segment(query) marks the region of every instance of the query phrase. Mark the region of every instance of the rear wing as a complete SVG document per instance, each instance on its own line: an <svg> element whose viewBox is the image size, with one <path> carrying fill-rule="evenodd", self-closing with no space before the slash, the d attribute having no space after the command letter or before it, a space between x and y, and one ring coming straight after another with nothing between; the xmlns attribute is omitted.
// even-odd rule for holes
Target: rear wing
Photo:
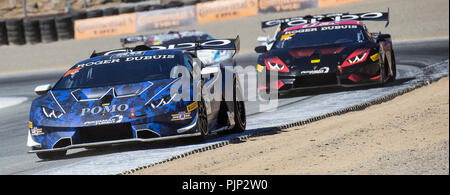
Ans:
<svg viewBox="0 0 450 195"><path fill-rule="evenodd" d="M235 39L219 39L199 41L193 42L183 43L168 45L161 45L153 46L139 45L133 48L125 48L100 52L95 51L91 54L91 58L104 55L109 55L121 53L126 53L139 51L156 50L181 50L188 51L209 50L234 50L234 56L240 51L240 39L238 35Z"/></svg>
<svg viewBox="0 0 450 195"><path fill-rule="evenodd" d="M351 14L347 13L334 13L330 14L316 15L312 16L312 15L297 17L277 19L273 20L265 21L261 23L261 28L263 29L271 27L278 26L282 29L288 28L289 27L296 26L304 24L310 24L319 22L330 21L344 21L348 20L367 21L385 21L387 22L385 26L386 28L389 24L389 7L387 12L371 12Z"/></svg>
<svg viewBox="0 0 450 195"><path fill-rule="evenodd" d="M160 50L173 49L190 51L203 50L234 50L236 54L237 53L239 52L240 48L240 39L238 35L235 39L219 39L207 40L192 42L181 43L175 44L164 44L148 47L154 50Z"/></svg>

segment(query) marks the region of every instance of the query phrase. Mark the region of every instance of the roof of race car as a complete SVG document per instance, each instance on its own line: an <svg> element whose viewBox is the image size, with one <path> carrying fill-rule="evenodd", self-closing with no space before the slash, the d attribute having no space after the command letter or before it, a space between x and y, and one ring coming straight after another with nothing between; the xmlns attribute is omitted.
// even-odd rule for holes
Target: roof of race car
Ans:
<svg viewBox="0 0 450 195"><path fill-rule="evenodd" d="M357 25L362 26L363 24L363 23L359 21L350 20L348 21L339 21L337 22L333 21L321 22L310 24L306 24L290 27L283 30L283 33L286 32L302 29L307 28L322 27L326 26L343 25Z"/></svg>

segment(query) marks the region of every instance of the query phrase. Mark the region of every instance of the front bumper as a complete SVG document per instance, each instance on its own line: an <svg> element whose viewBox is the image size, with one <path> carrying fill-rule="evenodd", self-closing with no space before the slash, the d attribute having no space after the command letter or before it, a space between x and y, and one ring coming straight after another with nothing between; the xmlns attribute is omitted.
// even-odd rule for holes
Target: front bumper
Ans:
<svg viewBox="0 0 450 195"><path fill-rule="evenodd" d="M161 127L160 124L139 124L133 125L130 123L124 123L109 125L104 125L88 127L73 127L65 128L43 127L34 127L41 129L41 133L37 135L29 129L27 145L32 148L28 153L34 153L66 150L76 148L91 147L96 146L116 144L126 143L147 142L166 140L197 136L202 134L196 130L196 126L198 118L197 114L189 123L179 128L173 128L168 131L162 132L153 127L169 129L167 126Z"/></svg>
<svg viewBox="0 0 450 195"><path fill-rule="evenodd" d="M377 84L382 82L380 74L381 73L378 61L375 62L347 67L331 72L324 74L315 74L303 75L295 72L285 73L270 71L258 72L258 89L264 91L277 90L280 92L286 92L295 90L337 87L355 87L372 85ZM269 81L269 77L278 79ZM277 77L274 77L273 74L277 74ZM266 77L264 81L262 77Z"/></svg>

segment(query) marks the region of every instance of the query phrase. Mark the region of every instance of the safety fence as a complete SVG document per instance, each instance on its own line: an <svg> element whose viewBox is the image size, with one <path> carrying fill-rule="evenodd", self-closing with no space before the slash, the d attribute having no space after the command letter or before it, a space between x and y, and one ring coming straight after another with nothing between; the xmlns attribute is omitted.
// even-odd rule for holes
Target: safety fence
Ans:
<svg viewBox="0 0 450 195"><path fill-rule="evenodd" d="M100 10L92 10L88 12L78 12L70 14L40 18L0 20L0 46L9 44L20 45L27 43L53 42L53 41L69 39L84 39L134 33L143 32L151 30L214 22L223 20L239 18L257 15L261 13L268 13L298 10L310 8L334 6L363 0L219 0L215 1L209 1L192 5L184 6L179 4L167 5L162 9L158 9L160 5L154 5L143 8L107 8Z"/></svg>

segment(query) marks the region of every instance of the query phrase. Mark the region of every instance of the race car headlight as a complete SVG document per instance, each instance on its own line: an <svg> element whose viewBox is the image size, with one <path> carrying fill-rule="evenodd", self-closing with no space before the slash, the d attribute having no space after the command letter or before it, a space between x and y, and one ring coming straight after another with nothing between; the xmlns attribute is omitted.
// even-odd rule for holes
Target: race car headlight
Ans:
<svg viewBox="0 0 450 195"><path fill-rule="evenodd" d="M266 59L265 60L265 64L268 70L272 71L283 72L290 72L290 71L286 65L277 57L272 58Z"/></svg>
<svg viewBox="0 0 450 195"><path fill-rule="evenodd" d="M360 50L357 50L355 51L348 57L347 58L342 65L342 67L345 67L360 63L365 61L367 58L370 52L370 50L368 49L364 49Z"/></svg>
<svg viewBox="0 0 450 195"><path fill-rule="evenodd" d="M42 111L44 115L48 118L52 118L57 119L63 116L63 113L46 107L41 106L42 110Z"/></svg>
<svg viewBox="0 0 450 195"><path fill-rule="evenodd" d="M154 109L168 104L174 99L175 95L173 96L172 97L169 93L169 95L162 96L161 98L156 98L156 99L151 101L149 105Z"/></svg>

